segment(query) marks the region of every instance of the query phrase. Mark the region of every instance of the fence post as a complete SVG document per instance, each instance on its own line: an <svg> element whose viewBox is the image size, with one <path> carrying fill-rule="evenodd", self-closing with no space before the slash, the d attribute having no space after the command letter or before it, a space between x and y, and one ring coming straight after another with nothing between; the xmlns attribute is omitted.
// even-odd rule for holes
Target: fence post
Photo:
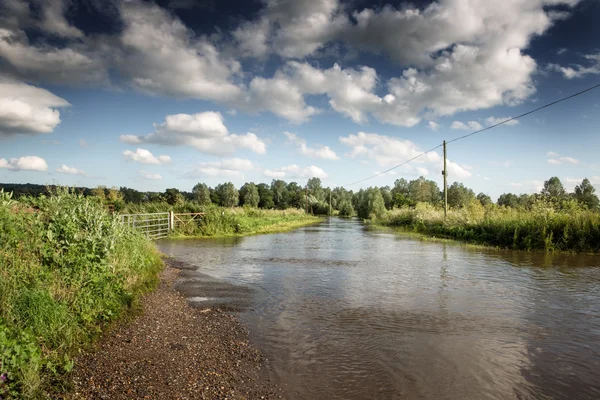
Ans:
<svg viewBox="0 0 600 400"><path fill-rule="evenodd" d="M174 213L173 211L169 211L168 229L169 231L173 231L174 229Z"/></svg>

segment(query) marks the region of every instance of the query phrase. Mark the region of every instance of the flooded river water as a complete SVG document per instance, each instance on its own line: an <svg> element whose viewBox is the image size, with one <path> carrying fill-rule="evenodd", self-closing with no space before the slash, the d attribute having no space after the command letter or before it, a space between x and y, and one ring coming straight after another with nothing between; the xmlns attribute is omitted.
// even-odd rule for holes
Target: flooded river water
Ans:
<svg viewBox="0 0 600 400"><path fill-rule="evenodd" d="M378 230L369 230L358 221L333 218L323 223L286 233L242 238L161 241L158 246L165 253L196 266L213 281L243 286L246 299L239 318L249 328L251 341L269 360L272 377L283 389L288 399L600 399L600 257L493 251L423 241ZM230 300L237 295L224 287L222 295L190 293L191 300L199 305Z"/></svg>

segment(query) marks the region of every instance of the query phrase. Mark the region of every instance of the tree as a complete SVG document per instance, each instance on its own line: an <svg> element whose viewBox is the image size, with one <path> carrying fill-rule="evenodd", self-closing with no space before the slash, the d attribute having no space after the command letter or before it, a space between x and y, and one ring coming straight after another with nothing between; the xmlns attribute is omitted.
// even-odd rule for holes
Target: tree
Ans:
<svg viewBox="0 0 600 400"><path fill-rule="evenodd" d="M193 188L192 192L194 196L194 198L199 204L204 205L210 205L211 203L210 190L208 186L206 184L202 183L197 183Z"/></svg>
<svg viewBox="0 0 600 400"><path fill-rule="evenodd" d="M290 182L287 186L288 195L289 197L289 206L292 207L301 209L305 207L304 200L304 196L305 190L300 186L299 186L297 182Z"/></svg>
<svg viewBox="0 0 600 400"><path fill-rule="evenodd" d="M584 205L591 210L597 210L600 206L600 201L595 193L595 189L587 178L585 178L580 185L577 185L574 190L574 198L580 203Z"/></svg>
<svg viewBox="0 0 600 400"><path fill-rule="evenodd" d="M97 197L104 201L106 198L105 191L106 187L101 185L91 190L91 195L95 197Z"/></svg>
<svg viewBox="0 0 600 400"><path fill-rule="evenodd" d="M394 207L394 203L390 188L389 186L385 186L380 188L380 191L383 198L386 209L390 210Z"/></svg>
<svg viewBox="0 0 600 400"><path fill-rule="evenodd" d="M260 202L260 198L258 190L254 183L246 183L241 187L239 192L240 200L240 204L243 205L249 206L254 208L258 207Z"/></svg>
<svg viewBox="0 0 600 400"><path fill-rule="evenodd" d="M273 199L275 207L279 209L284 209L288 208L289 199L289 195L286 182L282 180L272 180L271 186L271 190L273 194Z"/></svg>
<svg viewBox="0 0 600 400"><path fill-rule="evenodd" d="M273 194L269 186L264 183L257 184L257 188L260 200L259 201L259 207L265 209L270 209L274 207Z"/></svg>
<svg viewBox="0 0 600 400"><path fill-rule="evenodd" d="M184 200L183 196L178 189L174 188L170 188L165 190L164 197L167 203L171 205L175 205L180 204L184 202Z"/></svg>
<svg viewBox="0 0 600 400"><path fill-rule="evenodd" d="M561 200L566 196L566 192L559 178L557 177L551 177L550 179L544 182L544 186L541 192L541 194L555 200Z"/></svg>
<svg viewBox="0 0 600 400"><path fill-rule="evenodd" d="M141 192L137 191L137 190L125 187L120 187L120 189L119 190L123 198L124 202L129 203L134 203L138 204L143 202L144 196L145 195Z"/></svg>
<svg viewBox="0 0 600 400"><path fill-rule="evenodd" d="M339 215L342 216L352 216L354 212L354 209L350 200L346 199L343 199L339 205Z"/></svg>
<svg viewBox="0 0 600 400"><path fill-rule="evenodd" d="M219 205L221 204L221 199L216 186L213 190L213 188L209 188L210 192L210 199L212 204Z"/></svg>
<svg viewBox="0 0 600 400"><path fill-rule="evenodd" d="M498 199L498 205L503 206L514 208L516 208L519 204L518 198L515 194L511 193L503 193Z"/></svg>
<svg viewBox="0 0 600 400"><path fill-rule="evenodd" d="M378 187L371 187L366 190L361 189L357 194L356 199L356 207L357 215L361 218L370 218L373 216L380 218L385 214L386 209L384 200Z"/></svg>
<svg viewBox="0 0 600 400"><path fill-rule="evenodd" d="M238 205L239 201L239 192L235 187L232 182L228 182L218 185L216 188L216 192L218 193L220 200L220 205L224 207L234 207Z"/></svg>
<svg viewBox="0 0 600 400"><path fill-rule="evenodd" d="M455 182L448 187L447 195L448 197L448 204L450 207L459 208L465 207L467 205L476 198L475 193L470 189L466 187L461 183Z"/></svg>
<svg viewBox="0 0 600 400"><path fill-rule="evenodd" d="M441 193L438 186L436 182L430 180L426 180L422 175L419 179L408 182L408 191L409 199L415 202L425 202L433 204L438 204L441 199Z"/></svg>
<svg viewBox="0 0 600 400"><path fill-rule="evenodd" d="M322 187L321 179L317 177L313 177L308 180L307 185L309 193L310 194L314 196L319 202L321 202L325 200L325 193Z"/></svg>
<svg viewBox="0 0 600 400"><path fill-rule="evenodd" d="M482 206L486 207L493 204L491 197L483 193L479 193L477 196L477 200L480 202Z"/></svg>

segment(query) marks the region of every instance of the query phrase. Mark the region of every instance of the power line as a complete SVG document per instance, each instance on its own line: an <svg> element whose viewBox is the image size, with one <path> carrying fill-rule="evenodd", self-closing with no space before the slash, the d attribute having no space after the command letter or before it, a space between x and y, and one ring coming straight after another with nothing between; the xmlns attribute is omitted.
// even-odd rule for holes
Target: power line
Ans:
<svg viewBox="0 0 600 400"><path fill-rule="evenodd" d="M578 96L600 87L600 83L596 85L588 88L571 95L552 102L514 117L502 121L493 125L462 136L446 142L446 144L452 143L491 129L496 127L518 119L554 105ZM382 175L395 169L407 164L424 155L443 146L440 144L412 158L390 168L384 171L352 183L344 185L341 187L351 186Z"/></svg>
<svg viewBox="0 0 600 400"><path fill-rule="evenodd" d="M544 105L535 109L522 114L515 117L510 118L493 125L465 135L446 142L447 144L458 141L493 128L498 126L523 117L531 114L554 105L578 96L594 89L600 87L600 83L596 85L571 95L552 102Z"/></svg>
<svg viewBox="0 0 600 400"><path fill-rule="evenodd" d="M409 163L410 162L440 147L442 147L442 145L440 144L408 160L404 162L372 176L366 178L349 184L343 185L341 186L344 187L349 186L368 180L384 174L392 170Z"/></svg>

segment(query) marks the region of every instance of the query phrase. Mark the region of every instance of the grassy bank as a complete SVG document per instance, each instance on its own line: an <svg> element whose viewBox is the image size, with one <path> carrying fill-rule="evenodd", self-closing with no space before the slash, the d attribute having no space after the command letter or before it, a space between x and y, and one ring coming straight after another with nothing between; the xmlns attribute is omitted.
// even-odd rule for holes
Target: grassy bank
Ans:
<svg viewBox="0 0 600 400"><path fill-rule="evenodd" d="M0 398L45 398L63 390L64 377L73 367L71 357L77 350L91 341L106 325L120 316L137 302L141 294L156 286L158 273L162 266L159 254L151 243L118 222L117 217L109 215L99 200L70 194L65 189L49 197L24 198L17 202L11 201L8 195L0 193L0 350Z"/></svg>
<svg viewBox="0 0 600 400"><path fill-rule="evenodd" d="M282 232L321 221L321 218L307 214L302 210L295 209L279 210L264 210L252 208L225 208L212 206L204 209L205 214L200 220L185 224L177 224L173 237L202 237L237 236Z"/></svg>
<svg viewBox="0 0 600 400"><path fill-rule="evenodd" d="M600 213L575 207L568 209L557 209L551 205L541 202L534 205L529 209L523 209L494 206L484 207L475 202L461 209L450 210L446 222L442 209L425 204L419 204L414 208L394 209L377 219L374 223L385 226L398 227L411 231L443 238L509 249L528 250L563 251L595 253L600 252Z"/></svg>

